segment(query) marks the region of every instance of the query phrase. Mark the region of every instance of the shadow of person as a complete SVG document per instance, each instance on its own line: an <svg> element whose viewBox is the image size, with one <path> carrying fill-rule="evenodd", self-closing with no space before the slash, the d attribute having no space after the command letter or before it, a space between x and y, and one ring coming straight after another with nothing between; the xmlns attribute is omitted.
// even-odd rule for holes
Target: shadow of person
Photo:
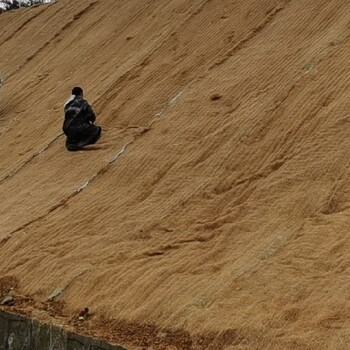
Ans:
<svg viewBox="0 0 350 350"><path fill-rule="evenodd" d="M108 145L105 145L102 144L98 145L89 145L85 146L78 151L92 151L105 150L109 148Z"/></svg>

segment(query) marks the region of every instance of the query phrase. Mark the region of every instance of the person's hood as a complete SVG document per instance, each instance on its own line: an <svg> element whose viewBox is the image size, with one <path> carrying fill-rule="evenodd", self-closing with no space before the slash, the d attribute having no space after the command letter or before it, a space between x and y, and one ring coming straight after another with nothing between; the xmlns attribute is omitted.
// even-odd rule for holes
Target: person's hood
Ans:
<svg viewBox="0 0 350 350"><path fill-rule="evenodd" d="M74 100L75 96L76 95L71 95L67 100L64 105L65 108L67 104Z"/></svg>

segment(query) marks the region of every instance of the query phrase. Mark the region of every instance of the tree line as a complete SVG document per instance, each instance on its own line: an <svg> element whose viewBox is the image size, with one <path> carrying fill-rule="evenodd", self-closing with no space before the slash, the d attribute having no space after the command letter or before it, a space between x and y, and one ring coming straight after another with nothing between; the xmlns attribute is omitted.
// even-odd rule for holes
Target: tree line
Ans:
<svg viewBox="0 0 350 350"><path fill-rule="evenodd" d="M36 4L40 4L52 2L53 1L45 0L21 0L23 1L17 0L0 0L0 12L2 8L2 10L5 11L17 9L21 7L29 7Z"/></svg>

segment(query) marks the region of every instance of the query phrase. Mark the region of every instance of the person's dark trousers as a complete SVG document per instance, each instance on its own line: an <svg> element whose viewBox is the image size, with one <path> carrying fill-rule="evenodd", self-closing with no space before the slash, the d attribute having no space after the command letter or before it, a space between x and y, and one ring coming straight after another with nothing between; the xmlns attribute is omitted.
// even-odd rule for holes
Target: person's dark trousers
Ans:
<svg viewBox="0 0 350 350"><path fill-rule="evenodd" d="M100 137L102 131L101 127L93 125L88 125L82 129L74 131L74 132L68 134L67 136L66 145L67 150L71 151L75 151L82 150L84 146L96 143Z"/></svg>

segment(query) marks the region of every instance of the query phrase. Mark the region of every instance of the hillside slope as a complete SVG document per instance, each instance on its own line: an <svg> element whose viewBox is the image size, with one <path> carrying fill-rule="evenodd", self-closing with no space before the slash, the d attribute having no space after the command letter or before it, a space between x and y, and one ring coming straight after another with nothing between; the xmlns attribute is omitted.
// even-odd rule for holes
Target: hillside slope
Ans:
<svg viewBox="0 0 350 350"><path fill-rule="evenodd" d="M5 79L0 106L0 257L0 276L18 279L18 292L41 302L60 289L66 316L88 306L97 317L140 326L150 324L174 334L188 334L187 343L172 341L177 348L210 349L347 349L350 342L349 295L350 248L349 223L350 184L349 71L347 65L350 52L350 21L347 2L339 0L191 0L148 1L94 0L77 1L61 0L54 4L1 15L0 50L0 73ZM74 85L81 85L104 130L102 139L93 151L70 153L65 150L61 129L64 103ZM205 345L197 339L210 335ZM129 345L140 345L135 336Z"/></svg>

